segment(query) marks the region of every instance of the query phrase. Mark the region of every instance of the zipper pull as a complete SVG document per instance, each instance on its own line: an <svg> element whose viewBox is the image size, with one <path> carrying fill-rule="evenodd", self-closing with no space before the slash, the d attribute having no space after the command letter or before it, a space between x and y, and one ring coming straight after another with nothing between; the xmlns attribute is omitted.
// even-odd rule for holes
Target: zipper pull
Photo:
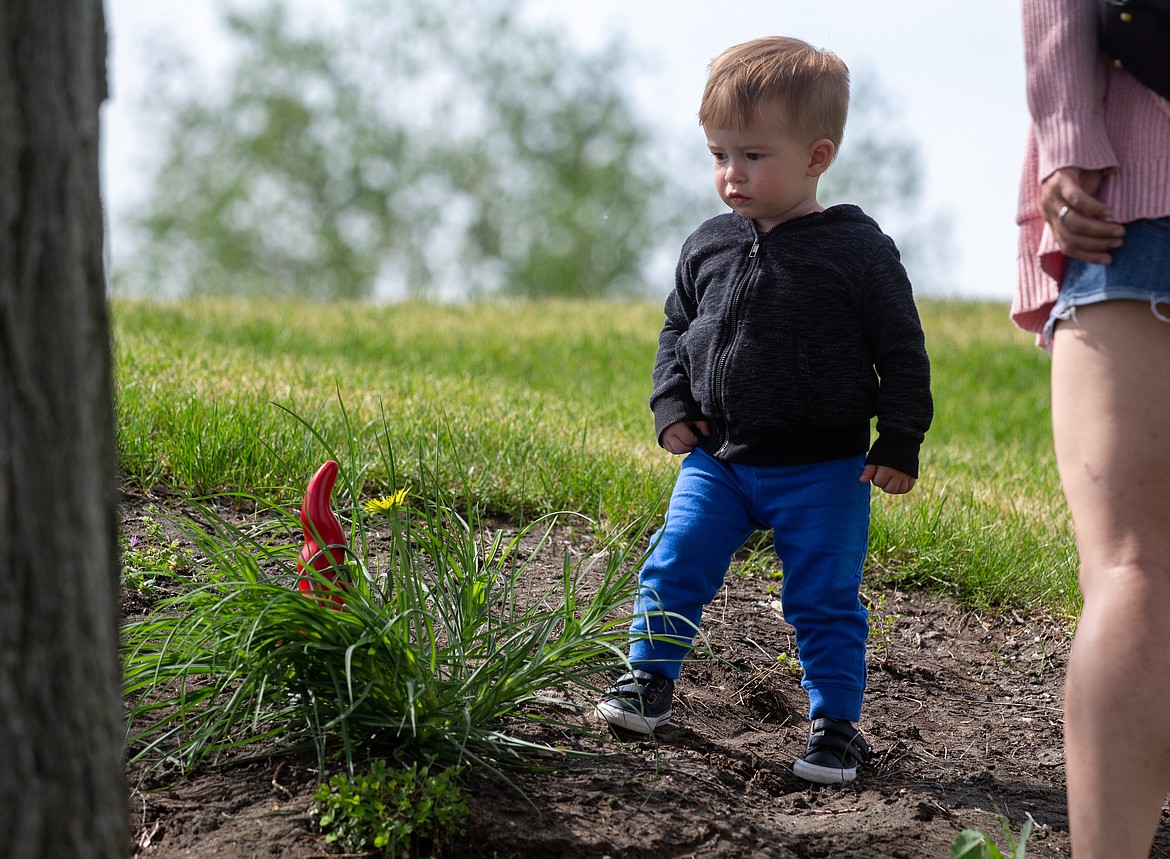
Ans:
<svg viewBox="0 0 1170 859"><path fill-rule="evenodd" d="M748 259L754 259L757 255L758 250L759 246L759 238L758 236L754 238L753 243L748 255Z"/></svg>

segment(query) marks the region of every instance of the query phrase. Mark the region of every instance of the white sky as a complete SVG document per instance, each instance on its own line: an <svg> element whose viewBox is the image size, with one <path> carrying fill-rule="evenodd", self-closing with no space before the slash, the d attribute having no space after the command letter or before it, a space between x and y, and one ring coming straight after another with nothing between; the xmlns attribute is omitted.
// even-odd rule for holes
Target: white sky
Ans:
<svg viewBox="0 0 1170 859"><path fill-rule="evenodd" d="M1015 280L1016 231L1014 213L1027 126L1019 1L1003 0L957 3L933 0L531 0L532 14L563 27L589 49L620 33L642 61L632 64L631 90L652 124L705 149L695 116L708 62L727 46L766 34L794 35L839 54L855 72L873 74L897 111L899 124L915 138L923 158L925 207L951 215L957 253L951 277L958 295L1008 300ZM104 110L104 189L111 216L111 247L117 256L120 221L141 193L142 164L149 162L152 141L133 126L133 108L147 86L143 72L146 42L162 36L212 65L222 55L215 32L220 2L181 0L106 0L112 98ZM711 184L705 167L702 173L679 180ZM299 5L333 6L329 0L298 0Z"/></svg>

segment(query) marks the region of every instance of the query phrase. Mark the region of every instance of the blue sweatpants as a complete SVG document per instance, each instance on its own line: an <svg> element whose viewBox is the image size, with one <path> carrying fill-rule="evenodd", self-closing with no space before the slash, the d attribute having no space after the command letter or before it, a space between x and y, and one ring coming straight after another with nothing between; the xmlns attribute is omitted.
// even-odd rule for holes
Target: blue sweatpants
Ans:
<svg viewBox="0 0 1170 859"><path fill-rule="evenodd" d="M866 680L865 658L869 616L858 595L868 544L870 486L859 481L864 465L864 455L809 465L766 467L721 462L698 449L684 459L662 528L654 535L652 549L640 572L631 637L630 662L636 667L679 678L682 660L691 648L704 609L722 585L732 557L755 531L773 529L775 551L782 563L781 601L786 620L794 627L804 674L802 684L810 698L810 718L859 719Z"/></svg>

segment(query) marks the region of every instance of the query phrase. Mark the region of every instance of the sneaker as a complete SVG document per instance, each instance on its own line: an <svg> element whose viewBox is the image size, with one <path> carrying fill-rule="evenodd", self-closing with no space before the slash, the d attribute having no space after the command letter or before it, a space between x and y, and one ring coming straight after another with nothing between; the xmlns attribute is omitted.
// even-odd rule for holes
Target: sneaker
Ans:
<svg viewBox="0 0 1170 859"><path fill-rule="evenodd" d="M870 751L866 742L854 725L849 721L817 717L811 724L805 754L795 762L793 769L796 775L808 781L823 784L839 784L851 781L856 777L858 765L868 758Z"/></svg>
<svg viewBox="0 0 1170 859"><path fill-rule="evenodd" d="M648 735L652 734L656 728L669 722L672 714L672 699L675 681L656 672L635 670L620 677L596 706L595 712L598 717L613 726Z"/></svg>

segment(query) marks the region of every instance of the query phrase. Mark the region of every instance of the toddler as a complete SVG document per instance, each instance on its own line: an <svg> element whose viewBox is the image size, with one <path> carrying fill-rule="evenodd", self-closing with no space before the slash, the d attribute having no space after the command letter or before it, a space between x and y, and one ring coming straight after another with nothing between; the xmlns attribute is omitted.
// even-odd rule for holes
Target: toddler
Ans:
<svg viewBox="0 0 1170 859"><path fill-rule="evenodd" d="M932 419L928 356L911 286L893 241L857 205L820 206L817 183L834 159L843 135L849 100L849 70L839 58L795 38L769 37L732 47L713 60L698 115L714 164L715 189L731 211L704 222L684 243L659 340L650 402L659 444L672 454L685 455L663 525L640 572L629 656L632 672L621 677L597 705L597 715L614 726L648 734L671 719L673 689L700 623L701 612L722 585L733 555L756 530L771 530L783 571L781 598L785 618L795 629L809 705L810 728L806 751L793 766L797 776L816 783L852 781L869 750L857 728L865 685L868 616L859 594L868 541L870 485L895 495L910 491L917 477L919 449ZM870 419L876 415L876 438L871 445Z"/></svg>

